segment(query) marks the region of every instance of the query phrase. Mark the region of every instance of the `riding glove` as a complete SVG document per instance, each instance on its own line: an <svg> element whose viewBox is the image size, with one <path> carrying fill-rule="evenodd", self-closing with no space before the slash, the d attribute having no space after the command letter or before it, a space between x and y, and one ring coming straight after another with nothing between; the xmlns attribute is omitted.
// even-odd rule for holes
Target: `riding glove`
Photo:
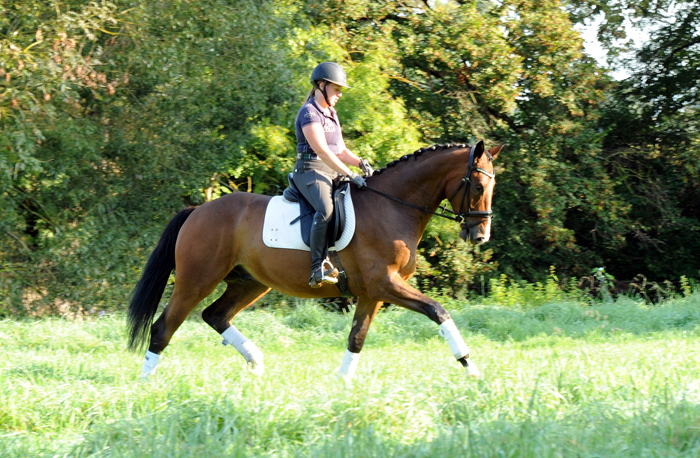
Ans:
<svg viewBox="0 0 700 458"><path fill-rule="evenodd" d="M347 176L351 179L350 180L358 186L358 188L362 188L367 186L367 185L363 177L360 176L354 172Z"/></svg>
<svg viewBox="0 0 700 458"><path fill-rule="evenodd" d="M361 159L360 164L359 166L363 173L364 177L370 177L373 175L374 171L370 165L368 160L364 159Z"/></svg>

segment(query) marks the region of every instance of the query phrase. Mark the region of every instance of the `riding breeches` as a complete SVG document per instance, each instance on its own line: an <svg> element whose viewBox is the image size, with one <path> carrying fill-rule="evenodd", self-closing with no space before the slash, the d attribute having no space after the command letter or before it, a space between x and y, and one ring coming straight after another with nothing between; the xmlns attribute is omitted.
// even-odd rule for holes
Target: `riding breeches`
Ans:
<svg viewBox="0 0 700 458"><path fill-rule="evenodd" d="M296 160L293 179L298 189L316 211L313 221L310 237L310 245L312 260L312 270L320 266L326 256L328 224L333 214L333 203L332 199L333 179L338 175L321 161L312 161Z"/></svg>

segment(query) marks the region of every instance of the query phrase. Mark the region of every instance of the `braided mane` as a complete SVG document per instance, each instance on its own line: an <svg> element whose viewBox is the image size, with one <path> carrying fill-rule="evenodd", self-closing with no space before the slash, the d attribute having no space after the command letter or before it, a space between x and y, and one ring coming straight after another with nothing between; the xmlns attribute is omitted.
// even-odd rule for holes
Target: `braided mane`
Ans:
<svg viewBox="0 0 700 458"><path fill-rule="evenodd" d="M383 168L379 169L374 172L375 175L379 175L385 170L392 167L401 162L404 162L411 158L417 158L424 153L432 151L440 150L440 151L451 148L458 147L466 148L471 145L463 144L438 144L428 147L424 147L417 150L413 153L409 155L405 155L398 159L390 162Z"/></svg>

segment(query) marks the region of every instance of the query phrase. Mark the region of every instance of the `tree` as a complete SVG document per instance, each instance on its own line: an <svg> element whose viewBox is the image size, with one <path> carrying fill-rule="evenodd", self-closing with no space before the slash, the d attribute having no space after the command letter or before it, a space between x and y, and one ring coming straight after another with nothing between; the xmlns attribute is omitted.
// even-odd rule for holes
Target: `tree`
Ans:
<svg viewBox="0 0 700 458"><path fill-rule="evenodd" d="M602 262L600 254L577 242L572 220L598 231L605 245L617 245L626 205L614 195L614 185L599 158L601 136L597 129L597 118L608 82L602 71L582 51L582 41L560 1L453 2L402 2L358 0L350 2L322 2L309 7L311 16L321 23L343 24L334 37L352 52L353 59L360 60L376 49L388 50L389 57L383 61L383 70L391 79L391 93L403 100L426 142L473 141L477 138L509 143L506 152L499 158L495 210L500 218L494 223L494 236L488 247L501 270L513 276L535 279L553 264L563 273L578 275L588 272L590 265ZM438 237L424 241L424 253L435 253L433 267L447 262L439 241L453 242L457 231L438 222L427 232ZM471 261L479 264L490 257L476 250ZM450 249L467 250L464 245Z"/></svg>
<svg viewBox="0 0 700 458"><path fill-rule="evenodd" d="M85 116L85 99L108 99L125 80L120 70L109 62L109 44L119 27L115 5L107 2L82 5L78 2L54 2L26 1L0 7L0 80L2 94L0 102L0 240L0 302L7 304L22 295L40 295L46 290L38 284L33 291L26 290L25 286L36 280L44 280L51 270L49 257L51 239L68 227L71 219L62 217L81 202L79 197L62 186L70 176L82 174L81 162L95 160L98 155L90 154L100 142L98 125ZM60 202L50 198L57 189L67 191ZM55 154L55 143L65 141L61 154Z"/></svg>
<svg viewBox="0 0 700 458"><path fill-rule="evenodd" d="M405 119L403 104L384 91L388 83L371 59L357 65L347 64L345 51L326 36L325 29L311 27L296 2L242 1L233 3L211 0L203 2L173 1L148 3L125 1L97 4L83 2L21 5L7 11L5 35L24 40L16 48L33 53L32 62L41 62L47 71L24 72L32 82L15 85L41 92L39 96L28 94L20 105L24 115L32 114L31 123L3 111L3 139L11 154L2 156L2 225L0 253L3 313L19 313L27 308L108 307L121 306L163 226L173 213L185 205L199 204L228 192L281 193L295 158L294 117L309 88L308 75L318 62L333 59L346 63L352 80L357 73L357 88L343 100L354 114L343 117L350 145L362 155L380 160L398 150L417 147L417 131ZM54 84L57 92L48 100L41 97ZM33 44L38 26L46 38ZM19 82L14 72L7 81Z"/></svg>
<svg viewBox="0 0 700 458"><path fill-rule="evenodd" d="M680 2L673 14L661 21L648 42L625 62L633 71L631 76L617 84L611 94L600 123L605 132L604 147L607 165L620 184L616 190L631 206L629 231L621 251L606 253L607 263L628 278L640 272L656 279L698 276L700 265L696 254L700 247L700 166L700 37L700 4Z"/></svg>

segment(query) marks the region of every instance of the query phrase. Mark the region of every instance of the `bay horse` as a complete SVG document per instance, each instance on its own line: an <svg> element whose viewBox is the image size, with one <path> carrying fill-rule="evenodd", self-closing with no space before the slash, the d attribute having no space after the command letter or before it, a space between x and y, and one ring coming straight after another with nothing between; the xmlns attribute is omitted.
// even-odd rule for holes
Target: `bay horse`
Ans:
<svg viewBox="0 0 700 458"><path fill-rule="evenodd" d="M469 244L488 242L490 236L491 204L495 182L493 161L504 145L487 150L480 140L476 145L438 145L422 149L393 162L367 179L367 188L359 189L352 184L351 195L356 215L356 231L349 245L337 254L348 277L349 290L358 298L345 355L338 376L352 377L371 323L384 301L423 314L436 323L454 355L469 376L479 376L479 371L470 358L469 350L449 314L442 305L409 285L406 281L415 273L417 246L432 215L449 218L461 224L460 237ZM263 353L231 324L235 316L273 289L288 295L305 298L340 297L338 286L330 284L314 289L307 285L311 259L308 252L266 247L262 238L264 215L271 196L240 192L226 195L200 206L183 209L168 223L134 290L127 314L130 349L137 350L150 340L143 367L142 378L152 374L172 336L193 309L223 281L228 285L222 296L203 311L202 319L224 337L224 344L233 345L244 357L255 374L263 373ZM173 293L160 318L152 322L172 270L176 273ZM450 202L453 211L439 206L445 198Z"/></svg>

